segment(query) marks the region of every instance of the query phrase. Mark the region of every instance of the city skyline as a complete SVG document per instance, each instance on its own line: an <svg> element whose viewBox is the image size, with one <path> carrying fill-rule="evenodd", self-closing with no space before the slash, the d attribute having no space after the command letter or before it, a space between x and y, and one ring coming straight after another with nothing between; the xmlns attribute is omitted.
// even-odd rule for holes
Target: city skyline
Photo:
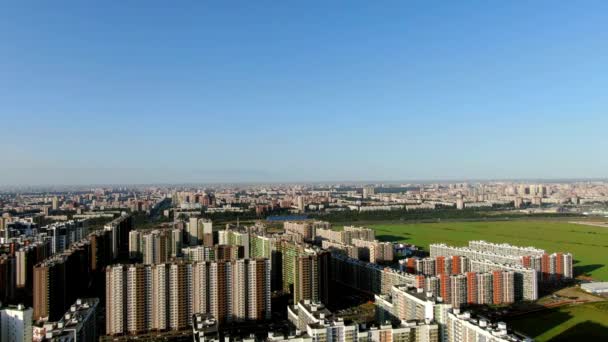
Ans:
<svg viewBox="0 0 608 342"><path fill-rule="evenodd" d="M608 329L608 159L602 157L608 149L608 67L608 2L597 0L575 3L541 0L530 2L430 1L205 1L87 2L68 0L57 2L17 2L0 5L0 216L0 342L86 342L155 341L178 342L464 342L605 341Z"/></svg>
<svg viewBox="0 0 608 342"><path fill-rule="evenodd" d="M4 151L0 179L2 185L79 184L115 184L398 180L417 179L508 179L603 178L608 163L597 154L608 147L603 128L608 124L603 93L608 83L605 74L607 24L602 15L607 10L605 2L588 2L586 6L548 2L495 4L465 3L430 6L412 2L381 5L365 3L338 4L310 3L303 7L276 3L259 6L242 2L237 5L189 3L179 7L74 3L59 10L50 4L14 4L5 6L0 17L0 29L7 34L0 50L0 71L3 75L0 115L4 127L0 147Z"/></svg>
<svg viewBox="0 0 608 342"><path fill-rule="evenodd" d="M427 179L365 180L287 181L269 181L249 182L243 181L225 182L168 182L146 183L83 183L61 184L0 184L0 191L17 191L21 190L44 191L56 190L60 191L84 189L88 190L95 187L110 188L123 187L127 189L132 189L152 187L208 187L212 189L218 189L234 187L241 187L246 188L250 187L275 186L318 186L341 187L371 185L379 187L416 187L422 185L438 185L447 186L453 184L490 184L501 183L515 185L523 183L566 184L606 182L608 178L576 178L564 179L560 178L546 179L514 179Z"/></svg>
<svg viewBox="0 0 608 342"><path fill-rule="evenodd" d="M85 187L68 189L0 191L0 317L3 336L16 336L15 341L108 341L165 337L171 341L238 341L246 335L251 342L291 341L306 342L334 336L337 342L382 342L386 333L394 339L459 342L468 339L462 336L492 337L496 341L545 341L556 335L605 336L605 314L593 308L606 302L601 296L608 288L608 270L602 257L608 235L608 182L536 182L388 184L281 184L257 186L211 186ZM593 317L578 313L566 321L553 321L544 333L517 322L521 316L531 319L573 308L591 310ZM592 328L580 329L582 319L594 321Z"/></svg>

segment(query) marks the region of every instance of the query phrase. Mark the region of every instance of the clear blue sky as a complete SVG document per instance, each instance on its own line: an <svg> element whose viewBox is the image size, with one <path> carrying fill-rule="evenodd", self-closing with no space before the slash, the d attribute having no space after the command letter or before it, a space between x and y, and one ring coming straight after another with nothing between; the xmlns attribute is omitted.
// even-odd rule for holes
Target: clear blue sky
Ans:
<svg viewBox="0 0 608 342"><path fill-rule="evenodd" d="M45 1L37 2L15 1L0 7L0 184L38 184L263 181L457 179L608 177L608 1L418 1L299 1L97 1Z"/></svg>

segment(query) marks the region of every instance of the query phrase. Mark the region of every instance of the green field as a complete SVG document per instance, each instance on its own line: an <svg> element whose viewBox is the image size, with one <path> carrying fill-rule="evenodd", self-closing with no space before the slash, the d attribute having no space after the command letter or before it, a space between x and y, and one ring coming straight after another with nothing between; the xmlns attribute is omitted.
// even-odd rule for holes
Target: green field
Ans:
<svg viewBox="0 0 608 342"><path fill-rule="evenodd" d="M581 225L558 221L517 220L515 221L458 222L407 224L374 224L370 226L376 230L376 235L379 240L390 241L400 241L420 246L428 251L429 244L443 242L450 245L466 245L469 240L483 240L500 243L509 243L522 246L532 246L544 249L549 252L569 252L573 254L575 262L574 267L575 275L587 275L599 280L608 281L608 228Z"/></svg>
<svg viewBox="0 0 608 342"><path fill-rule="evenodd" d="M521 331L538 341L602 341L608 338L608 302L598 302L552 309L528 315L509 321L509 325L516 330Z"/></svg>

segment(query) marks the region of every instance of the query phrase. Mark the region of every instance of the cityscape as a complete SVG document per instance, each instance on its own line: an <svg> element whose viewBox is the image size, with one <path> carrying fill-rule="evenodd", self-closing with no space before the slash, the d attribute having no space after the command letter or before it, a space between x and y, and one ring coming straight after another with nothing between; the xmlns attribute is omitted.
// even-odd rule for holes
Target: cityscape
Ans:
<svg viewBox="0 0 608 342"><path fill-rule="evenodd" d="M532 341L524 329L518 329L518 318L556 306L601 302L608 291L607 272L576 265L589 262L572 250L549 250L504 242L500 236L456 244L437 235L428 245L418 245L386 234L382 224L407 232L408 226L462 225L481 220L488 224L539 224L544 230L564 226L606 229L608 213L608 181L547 183L492 182L482 183L335 184L118 187L76 188L66 191L4 191L0 197L3 214L0 223L2 250L0 265L3 341L128 341L132 340L201 341Z"/></svg>
<svg viewBox="0 0 608 342"><path fill-rule="evenodd" d="M560 2L550 1L276 1L62 1L8 2L0 5L0 217L0 342L513 342L608 341L608 96L607 1Z"/></svg>

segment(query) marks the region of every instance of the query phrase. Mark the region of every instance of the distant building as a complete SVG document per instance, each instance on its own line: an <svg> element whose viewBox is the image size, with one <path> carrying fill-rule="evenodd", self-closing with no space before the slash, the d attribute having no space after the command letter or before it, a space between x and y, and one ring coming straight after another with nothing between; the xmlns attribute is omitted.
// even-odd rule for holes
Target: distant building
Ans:
<svg viewBox="0 0 608 342"><path fill-rule="evenodd" d="M456 208L459 210L463 210L465 207L464 199L463 199L462 195L458 195L457 199L456 200Z"/></svg>
<svg viewBox="0 0 608 342"><path fill-rule="evenodd" d="M305 204L304 197L302 196L298 196L296 201L298 210L300 212L304 212L305 210Z"/></svg>
<svg viewBox="0 0 608 342"><path fill-rule="evenodd" d="M375 188L372 186L365 186L362 191L363 193L363 198L370 198L370 197L375 195Z"/></svg>
<svg viewBox="0 0 608 342"><path fill-rule="evenodd" d="M144 264L156 264L168 261L172 254L171 248L173 244L171 242L172 235L170 231L166 230L155 230L153 231L144 233L141 237L141 243L142 259Z"/></svg>
<svg viewBox="0 0 608 342"><path fill-rule="evenodd" d="M227 245L238 246L242 247L243 253L242 258L250 258L250 235L247 231L241 230L226 229L218 231L218 241L219 245Z"/></svg>
<svg viewBox="0 0 608 342"><path fill-rule="evenodd" d="M347 237L345 237L345 243L351 243L353 239L358 239L362 240L371 241L375 240L375 230L368 228L364 227L348 226L344 226L344 232L347 233Z"/></svg>
<svg viewBox="0 0 608 342"><path fill-rule="evenodd" d="M358 247L360 251L364 251L365 255L359 254L362 259L373 263L384 262L392 262L394 258L394 248L392 243L388 242L381 242L376 240L372 241L363 240L357 239L352 239L352 244L356 247Z"/></svg>
<svg viewBox="0 0 608 342"><path fill-rule="evenodd" d="M319 221L304 220L302 221L284 221L284 228L287 233L296 234L301 236L306 241L312 241L316 236L316 229L331 229L331 225L329 222Z"/></svg>
<svg viewBox="0 0 608 342"><path fill-rule="evenodd" d="M111 250L113 259L124 256L128 256L129 252L129 233L133 228L133 221L131 216L123 213L121 216L114 220L104 226L104 230L109 231L111 235L110 241L112 242Z"/></svg>

